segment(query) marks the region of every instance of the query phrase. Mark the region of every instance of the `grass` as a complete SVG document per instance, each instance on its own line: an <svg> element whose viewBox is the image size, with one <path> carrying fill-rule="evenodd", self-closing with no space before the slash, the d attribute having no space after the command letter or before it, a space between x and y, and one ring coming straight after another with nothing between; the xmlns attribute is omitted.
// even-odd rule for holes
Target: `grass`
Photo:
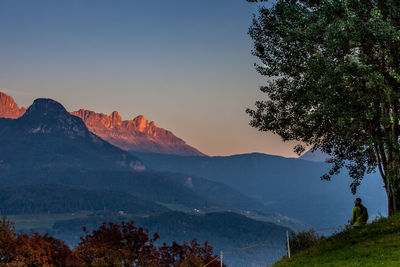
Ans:
<svg viewBox="0 0 400 267"><path fill-rule="evenodd" d="M49 214L38 214L16 215L12 215L6 216L11 220L15 222L16 230L26 230L44 228L48 229L52 229L53 225L56 221L66 220L78 218L86 218L89 214L94 213L89 211L79 211L81 212L71 213Z"/></svg>
<svg viewBox="0 0 400 267"><path fill-rule="evenodd" d="M322 241L315 246L299 253L290 258L285 257L273 265L274 267L307 266L326 266L365 267L369 266L373 267L380 266L400 266L400 214L389 218L382 218L368 225L361 229L349 229L334 235Z"/></svg>

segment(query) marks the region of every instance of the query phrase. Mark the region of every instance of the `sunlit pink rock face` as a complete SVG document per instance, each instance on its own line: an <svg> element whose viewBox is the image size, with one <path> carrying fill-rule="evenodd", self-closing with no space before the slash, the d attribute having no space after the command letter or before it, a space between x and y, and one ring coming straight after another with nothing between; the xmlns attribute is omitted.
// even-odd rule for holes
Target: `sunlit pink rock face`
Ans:
<svg viewBox="0 0 400 267"><path fill-rule="evenodd" d="M0 118L9 118L14 119L18 118L23 115L27 108L23 107L19 108L19 106L17 105L12 97L0 92Z"/></svg>
<svg viewBox="0 0 400 267"><path fill-rule="evenodd" d="M117 111L115 111L110 115L100 113L96 113L92 111L82 109L71 113L73 115L80 117L85 123L89 130L110 143L125 150L129 150L145 152L164 153L170 154L203 156L204 154L187 144L181 139L177 137L171 132L162 128L157 127L154 122L150 122L141 115L137 116L132 120L123 120Z"/></svg>
<svg viewBox="0 0 400 267"><path fill-rule="evenodd" d="M150 122L141 115L137 116L132 120L123 120L116 110L110 115L104 114L82 109L69 113L80 118L81 118L89 130L98 136L112 144L122 149L143 152L149 152L193 156L205 156L195 148L190 146L183 140L177 137L171 132L162 128L157 127L154 122ZM24 107L19 108L12 97L0 92L0 118L9 118L14 119L18 118L24 114L26 110Z"/></svg>

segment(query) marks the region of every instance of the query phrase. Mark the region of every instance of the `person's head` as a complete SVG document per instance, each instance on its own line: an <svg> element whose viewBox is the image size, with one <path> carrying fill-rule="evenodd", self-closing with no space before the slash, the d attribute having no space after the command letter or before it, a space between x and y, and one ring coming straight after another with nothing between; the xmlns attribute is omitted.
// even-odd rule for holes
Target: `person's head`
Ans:
<svg viewBox="0 0 400 267"><path fill-rule="evenodd" d="M356 198L354 202L354 204L358 206L359 205L361 204L361 199L360 198Z"/></svg>

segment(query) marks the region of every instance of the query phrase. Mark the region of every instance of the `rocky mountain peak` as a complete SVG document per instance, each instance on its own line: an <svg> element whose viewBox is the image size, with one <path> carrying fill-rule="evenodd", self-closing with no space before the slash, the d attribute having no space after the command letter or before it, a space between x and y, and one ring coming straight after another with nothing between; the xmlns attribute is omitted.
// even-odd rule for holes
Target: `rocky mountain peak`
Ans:
<svg viewBox="0 0 400 267"><path fill-rule="evenodd" d="M54 100L45 98L41 98L34 100L33 104L26 111L23 117L28 116L44 116L51 117L63 115L68 115L68 113L64 107L61 104Z"/></svg>
<svg viewBox="0 0 400 267"><path fill-rule="evenodd" d="M121 125L122 119L122 118L118 112L117 111L113 111L111 115L110 116L112 125Z"/></svg>
<svg viewBox="0 0 400 267"><path fill-rule="evenodd" d="M23 116L17 119L23 123L26 132L33 134L47 134L45 135L56 133L70 138L85 137L90 135L88 130L82 121L74 116L70 115L60 103L51 99L39 98L34 101L32 105L28 108Z"/></svg>
<svg viewBox="0 0 400 267"><path fill-rule="evenodd" d="M27 108L23 107L19 108L12 97L7 95L4 93L0 92L0 117L4 118L8 118L15 119L23 115Z"/></svg>
<svg viewBox="0 0 400 267"><path fill-rule="evenodd" d="M138 131L141 132L145 132L146 129L149 128L150 125L149 121L142 115L136 116L133 120L134 125L136 126ZM155 126L154 123L155 122L151 122L153 127Z"/></svg>
<svg viewBox="0 0 400 267"><path fill-rule="evenodd" d="M81 118L87 126L89 130L112 144L125 150L130 150L146 152L165 153L169 154L188 155L195 155L199 156L204 154L192 147L188 145L181 139L177 137L171 132L165 129L157 127L153 121L149 121L142 115L138 115L132 120L123 120L117 111L112 112L110 116L102 113L97 113L90 111L81 109L77 111L71 112L71 114Z"/></svg>

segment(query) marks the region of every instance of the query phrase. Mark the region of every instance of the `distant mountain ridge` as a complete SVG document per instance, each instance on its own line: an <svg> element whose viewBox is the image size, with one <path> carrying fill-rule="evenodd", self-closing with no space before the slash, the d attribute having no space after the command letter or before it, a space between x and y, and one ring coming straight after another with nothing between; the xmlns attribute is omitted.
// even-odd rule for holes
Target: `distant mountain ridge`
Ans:
<svg viewBox="0 0 400 267"><path fill-rule="evenodd" d="M81 118L89 129L92 132L114 145L126 150L162 153L168 154L204 156L205 155L193 147L189 146L181 139L175 136L172 132L162 128L157 127L153 121L150 122L141 115L137 116L132 120L122 120L120 115L116 110L109 115L88 110L81 109L77 111L71 112L71 114Z"/></svg>
<svg viewBox="0 0 400 267"><path fill-rule="evenodd" d="M120 114L116 111L109 115L88 110L82 109L71 112L69 113L82 119L86 126L91 132L112 144L124 150L170 154L189 156L207 156L195 148L189 145L183 140L174 135L171 131L157 127L153 121L149 121L140 115L131 120L122 120ZM24 115L27 109L23 107L19 108L12 97L0 92L0 118L4 118L17 119Z"/></svg>
<svg viewBox="0 0 400 267"><path fill-rule="evenodd" d="M318 149L314 151L313 152L311 148L310 150L309 150L299 157L299 159L310 161L319 162L324 162L330 158L330 156L322 151L321 149Z"/></svg>

